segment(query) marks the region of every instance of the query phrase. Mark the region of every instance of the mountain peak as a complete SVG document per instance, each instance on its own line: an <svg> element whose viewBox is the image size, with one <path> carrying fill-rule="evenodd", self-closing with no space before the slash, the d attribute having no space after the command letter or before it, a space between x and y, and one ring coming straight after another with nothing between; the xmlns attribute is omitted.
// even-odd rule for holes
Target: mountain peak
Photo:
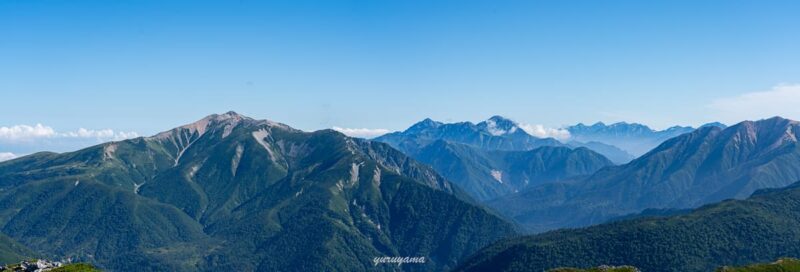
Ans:
<svg viewBox="0 0 800 272"><path fill-rule="evenodd" d="M775 116L767 119L759 120L760 123L762 121L776 123L781 123L796 124L800 123L800 122L793 120L781 117L782 116Z"/></svg>
<svg viewBox="0 0 800 272"><path fill-rule="evenodd" d="M632 131L645 132L656 132L648 126L638 123L618 122L608 125L602 122L597 122L588 127L582 123L566 128L572 132L575 131L581 131L581 130L597 132L604 131L609 131L628 132Z"/></svg>
<svg viewBox="0 0 800 272"><path fill-rule="evenodd" d="M778 116L775 116L770 118L753 121L749 120L741 122L731 126L730 128L736 127L755 128L767 129L772 128L791 126L800 124L800 122Z"/></svg>
<svg viewBox="0 0 800 272"><path fill-rule="evenodd" d="M229 111L221 115L221 116L236 117L247 117L242 115L241 115L234 111Z"/></svg>
<svg viewBox="0 0 800 272"><path fill-rule="evenodd" d="M212 114L200 120L190 124L185 125L184 127L192 128L192 127L196 128L200 130L211 125L234 126L244 119L252 120L251 118L241 115L233 111L229 111L222 114Z"/></svg>
<svg viewBox="0 0 800 272"><path fill-rule="evenodd" d="M606 124L604 122L600 121L597 122L590 126L593 127L606 127Z"/></svg>
<svg viewBox="0 0 800 272"><path fill-rule="evenodd" d="M233 111L229 111L221 114L212 114L192 123L186 124L178 127L171 130L162 132L152 137L155 138L162 139L171 137L174 132L179 132L186 129L190 135L195 133L199 136L203 135L208 131L221 130L223 138L229 135L235 127L243 124L255 126L262 125L266 125L274 127L280 127L286 129L293 129L286 125L268 120L256 120Z"/></svg>
<svg viewBox="0 0 800 272"><path fill-rule="evenodd" d="M423 124L436 125L441 123L435 121L430 118L426 118L420 122L419 123Z"/></svg>
<svg viewBox="0 0 800 272"><path fill-rule="evenodd" d="M422 131L427 129L439 127L442 123L433 120L429 118L425 118L425 119L421 121L416 123L410 127L404 132L409 133L414 133Z"/></svg>
<svg viewBox="0 0 800 272"><path fill-rule="evenodd" d="M515 133L518 129L518 124L511 120L501 116L496 115L491 117L485 121L478 124L479 127L487 131L491 134L497 136L501 135Z"/></svg>
<svg viewBox="0 0 800 272"><path fill-rule="evenodd" d="M665 132L674 131L690 131L694 130L694 128L690 126L685 126L675 125L664 130Z"/></svg>
<svg viewBox="0 0 800 272"><path fill-rule="evenodd" d="M700 126L700 128L709 127L718 127L723 129L727 127L725 124L718 122L709 122L711 123L707 123Z"/></svg>
<svg viewBox="0 0 800 272"><path fill-rule="evenodd" d="M203 121L204 120L211 120L222 121L231 120L238 121L244 119L252 119L246 116L242 115L241 115L234 111L229 111L221 114L213 114L209 115L198 121L199 122Z"/></svg>
<svg viewBox="0 0 800 272"><path fill-rule="evenodd" d="M486 121L491 121L495 122L499 126L508 126L508 127L512 126L516 126L517 123L512 120L509 119L502 116L496 115L491 117Z"/></svg>
<svg viewBox="0 0 800 272"><path fill-rule="evenodd" d="M633 129L637 129L647 131L655 131L646 125L638 123L632 123L624 122L625 121L621 122L614 123L608 126L609 128L616 129L624 129L628 130Z"/></svg>

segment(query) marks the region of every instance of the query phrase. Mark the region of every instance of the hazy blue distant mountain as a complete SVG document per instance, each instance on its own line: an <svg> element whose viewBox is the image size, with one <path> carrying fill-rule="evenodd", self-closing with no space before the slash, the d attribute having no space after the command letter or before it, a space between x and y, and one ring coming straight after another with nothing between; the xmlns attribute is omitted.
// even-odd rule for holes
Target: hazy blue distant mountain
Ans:
<svg viewBox="0 0 800 272"><path fill-rule="evenodd" d="M553 138L539 138L526 133L516 122L500 116L495 116L477 124L466 122L446 124L428 119L419 122L402 132L389 133L374 140L387 143L394 147L410 154L418 152L423 147L437 140L445 140L451 142L465 144L488 150L525 151L544 146L586 147L607 157L617 164L629 162L634 157L628 153L607 143L593 142L581 142L575 141L565 144Z"/></svg>
<svg viewBox="0 0 800 272"><path fill-rule="evenodd" d="M583 124L567 127L567 129L570 133L570 139L579 142L600 142L618 147L635 157L641 156L666 140L682 134L695 130L691 127L676 126L660 131L656 131L644 125L633 123L627 123L623 122L607 125L601 122L588 126Z"/></svg>
<svg viewBox="0 0 800 272"><path fill-rule="evenodd" d="M222 115L211 115L199 121L150 137L108 143L65 154L41 153L0 163L0 225L2 232L34 250L50 255L76 257L116 271L236 270L241 271L333 271L398 270L396 265L374 265L372 258L386 256L425 256L426 264L401 266L402 270L445 270L454 266L458 261L495 240L515 233L515 227L482 208L471 204L473 200L453 186L429 167L413 160L386 144L351 138L331 130L306 133L272 121L252 119L230 112Z"/></svg>
<svg viewBox="0 0 800 272"><path fill-rule="evenodd" d="M571 146L574 150L552 138L542 139L529 135L514 122L499 116L494 116L486 121L474 124L468 122L449 124L445 124L426 119L412 126L405 131L392 133L376 138L375 141L386 142L418 160L429 164L449 180L463 189L477 200L484 201L515 192L529 186L589 174L612 163L601 155L588 149ZM586 145L614 152L612 147L597 143Z"/></svg>
<svg viewBox="0 0 800 272"><path fill-rule="evenodd" d="M499 116L494 116L487 120L476 124L465 122L446 124L427 119L413 125L403 132L394 132L375 138L375 141L384 142L405 152L416 153L423 147L438 140L442 140L474 146L487 150L499 150L520 151L529 150L543 146L565 146L562 143L552 138L538 138L530 135L520 128L512 121Z"/></svg>
<svg viewBox="0 0 800 272"><path fill-rule="evenodd" d="M468 145L438 140L422 148L412 156L422 162L429 164L438 172L480 201L484 201L515 192L529 186L551 182L593 173L600 168L613 165L609 160L597 153L585 148L574 148L546 146L527 151L502 151L496 150L490 151Z"/></svg>
<svg viewBox="0 0 800 272"><path fill-rule="evenodd" d="M706 206L685 214L662 217L650 217L599 225L582 229L559 230L538 235L503 240L484 249L467 260L455 271L542 271L558 267L592 267L602 265L631 265L646 271L711 271L723 265L742 265L755 262L771 262L781 257L800 257L800 182L786 188L758 191L746 200L729 200ZM742 271L797 271L762 268Z"/></svg>
<svg viewBox="0 0 800 272"><path fill-rule="evenodd" d="M587 178L554 184L536 186L494 201L489 204L535 231L539 231L564 227L575 227L601 223L611 218L641 211L648 208L666 209L673 208L679 209L695 207L729 198L745 198L757 189L787 186L789 181L800 180L800 151L796 136L800 131L800 124L794 121L776 117L755 122L746 121L724 129L714 126L708 126L669 140L643 156L625 165L604 168Z"/></svg>
<svg viewBox="0 0 800 272"><path fill-rule="evenodd" d="M710 123L707 123L701 126L701 128L706 127L718 127L723 129L728 127L726 125L719 122L714 122Z"/></svg>
<svg viewBox="0 0 800 272"><path fill-rule="evenodd" d="M584 147L592 150L603 155L616 164L624 164L636 158L629 153L615 146L599 142L594 141L585 143L576 141L571 141L566 144L571 147Z"/></svg>

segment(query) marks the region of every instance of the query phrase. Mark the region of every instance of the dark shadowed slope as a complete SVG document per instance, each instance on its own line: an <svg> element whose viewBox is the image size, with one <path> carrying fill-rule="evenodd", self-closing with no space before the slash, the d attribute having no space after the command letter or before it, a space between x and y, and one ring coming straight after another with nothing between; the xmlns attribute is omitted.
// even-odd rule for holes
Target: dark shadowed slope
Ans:
<svg viewBox="0 0 800 272"><path fill-rule="evenodd" d="M728 266L721 267L715 270L717 272L785 272L800 271L800 260L793 258L782 258L773 262L767 263L750 264L745 266L738 267L734 267Z"/></svg>
<svg viewBox="0 0 800 272"><path fill-rule="evenodd" d="M631 265L646 271L711 271L723 265L740 265L757 262L770 262L781 257L800 255L800 182L785 188L759 191L746 200L729 200L699 208L689 214L666 217L645 218L599 225L583 229L560 230L532 236L504 240L484 249L465 262L457 271L540 271L557 267L592 267L600 265Z"/></svg>
<svg viewBox="0 0 800 272"><path fill-rule="evenodd" d="M584 147L601 154L616 164L624 164L629 162L636 157L627 152L615 146L595 141L585 142L571 141L567 143L570 147Z"/></svg>
<svg viewBox="0 0 800 272"><path fill-rule="evenodd" d="M4 234L0 233L0 265L11 263L16 263L29 258L36 256L33 252L26 247L20 244Z"/></svg>
<svg viewBox="0 0 800 272"><path fill-rule="evenodd" d="M527 187L590 174L604 167L614 165L610 161L601 155L585 148L572 149L565 147L544 146L528 151L489 151L467 145L439 140L424 147L414 156L420 161L431 165L434 169L482 202L501 196L514 193Z"/></svg>

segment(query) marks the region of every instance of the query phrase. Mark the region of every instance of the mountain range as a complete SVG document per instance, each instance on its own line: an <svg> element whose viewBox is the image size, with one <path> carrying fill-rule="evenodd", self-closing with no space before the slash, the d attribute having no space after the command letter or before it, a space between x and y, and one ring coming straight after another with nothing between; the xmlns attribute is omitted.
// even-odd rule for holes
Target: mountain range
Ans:
<svg viewBox="0 0 800 272"><path fill-rule="evenodd" d="M705 126L697 130L668 140L641 157L625 165L603 168L590 176L557 183L539 185L488 203L492 207L526 226L530 231L541 231L565 227L577 227L600 223L612 218L638 212L648 208L663 209L677 209L690 208L731 198L745 198L757 189L782 187L795 180L800 180L800 153L796 136L800 131L800 122L776 117L758 121L746 121L724 129L717 126Z"/></svg>
<svg viewBox="0 0 800 272"><path fill-rule="evenodd" d="M603 155L608 159L615 164L623 164L629 162L635 158L634 156L627 152L615 146L608 144L596 141L582 142L571 140L566 143L567 147L576 148L583 147Z"/></svg>
<svg viewBox="0 0 800 272"><path fill-rule="evenodd" d="M39 153L0 163L0 231L40 254L91 262L105 269L124 271L258 270L263 271L398 270L394 265L376 266L372 258L386 256L425 256L425 264L402 266L402 270L447 270L472 253L498 239L516 234L515 226L476 204L472 198L427 166L382 143L352 138L331 130L304 132L276 122L253 119L231 112L217 115L152 136L107 143L68 153Z"/></svg>
<svg viewBox="0 0 800 272"><path fill-rule="evenodd" d="M614 164L605 157L587 148L566 145L552 138L543 139L532 136L519 127L517 123L499 116L494 116L487 120L474 125L468 122L445 124L426 119L401 132L393 132L373 140L387 143L408 155L431 166L449 180L453 182L479 201L485 201L516 192L529 186L551 182L593 173L601 168Z"/></svg>
<svg viewBox="0 0 800 272"><path fill-rule="evenodd" d="M571 148L560 146L545 146L526 151L511 151L487 150L468 145L438 140L420 149L419 153L409 154L421 162L431 165L438 172L480 201L485 201L516 192L530 186L558 181L583 175L589 175L604 167L614 164L603 156L586 148Z"/></svg>
<svg viewBox="0 0 800 272"><path fill-rule="evenodd" d="M785 256L800 256L800 199L800 183L795 183L785 188L758 190L747 200L729 200L699 208L684 215L647 217L599 225L587 228L559 230L531 236L504 239L482 250L463 263L456 271L542 271L558 267L594 267L602 265L631 265L645 271L711 271L722 266L736 266L759 262L769 262ZM797 271L793 270L769 270L747 269L735 270L730 268L722 271Z"/></svg>
<svg viewBox="0 0 800 272"><path fill-rule="evenodd" d="M620 122L609 125L599 122L590 126L579 124L563 128L568 134L565 139L558 140L551 138L540 138L527 133L523 126L509 119L499 116L495 116L476 124L470 122L444 123L434 121L429 118L419 122L402 132L395 132L380 136L376 140L388 143L401 150L413 153L418 149L436 140L445 140L474 146L488 150L522 151L544 146L586 147L605 156L617 164L624 164L647 152L667 139L696 130L691 127L675 126L665 130L658 131L641 124ZM715 122L706 124L700 127L714 126L724 128L723 124Z"/></svg>
<svg viewBox="0 0 800 272"><path fill-rule="evenodd" d="M453 269L467 271L540 271L560 267L634 266L647 271L708 271L723 265L738 265L800 255L800 233L795 227L800 219L800 178L799 122L778 117L756 121L746 121L727 127L718 123L656 131L642 125L625 123L568 126L571 136L567 142L533 136L515 122L497 115L477 124L466 122L447 124L426 119L401 132L395 132L370 140L352 138L332 130L304 132L270 120L257 120L228 111L148 137L110 142L67 153L42 152L0 163L0 262L17 262L24 258L71 259L118 271L209 271L213 270L276 271L440 271ZM375 257L425 257L423 264L377 264ZM655 146L634 159L635 150ZM537 233L552 230L542 234L520 237L521 232Z"/></svg>
<svg viewBox="0 0 800 272"><path fill-rule="evenodd" d="M585 125L581 123L573 126L565 127L569 132L571 140L581 142L598 142L618 147L635 157L641 156L666 140L682 134L694 131L694 127L674 126L662 131L654 130L647 126L642 124L621 122L609 125L599 122L592 125Z"/></svg>
<svg viewBox="0 0 800 272"><path fill-rule="evenodd" d="M473 146L487 150L499 150L512 151L529 150L544 146L564 146L558 140L551 138L540 138L532 136L517 126L515 122L500 116L493 116L487 120L476 124L469 122L450 123L446 124L428 119L418 122L404 131L391 133L375 138L375 141L384 142L405 152L411 154L417 153L419 149L438 140L444 140Z"/></svg>

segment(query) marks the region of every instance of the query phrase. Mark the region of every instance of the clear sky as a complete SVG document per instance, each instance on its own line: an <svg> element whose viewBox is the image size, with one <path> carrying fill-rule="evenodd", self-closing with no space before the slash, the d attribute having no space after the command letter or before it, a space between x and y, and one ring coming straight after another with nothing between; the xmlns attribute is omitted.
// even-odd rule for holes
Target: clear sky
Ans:
<svg viewBox="0 0 800 272"><path fill-rule="evenodd" d="M149 135L208 115L233 110L255 118L279 121L304 130L338 127L400 130L425 117L443 121L476 121L501 114L524 123L556 127L577 123L628 121L664 128L673 125L697 125L711 121L733 122L778 114L800 120L800 87L794 84L800 83L800 1L282 1L60 1L2 0L0 10L0 131L39 124L65 135L84 127L92 133L106 129Z"/></svg>

